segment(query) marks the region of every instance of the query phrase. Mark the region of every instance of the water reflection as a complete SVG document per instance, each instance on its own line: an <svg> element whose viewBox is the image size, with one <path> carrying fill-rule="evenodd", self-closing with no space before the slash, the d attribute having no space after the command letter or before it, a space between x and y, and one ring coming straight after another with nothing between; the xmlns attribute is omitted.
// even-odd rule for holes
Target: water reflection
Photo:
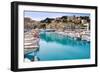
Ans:
<svg viewBox="0 0 100 73"><path fill-rule="evenodd" d="M82 45L80 46L85 45L89 45L86 43L90 43L86 41L76 40L75 39L68 36L61 35L54 32L43 32L40 34L40 38L48 43L50 42L54 42L64 45L70 45L75 46L73 45L77 46L75 45Z"/></svg>
<svg viewBox="0 0 100 73"><path fill-rule="evenodd" d="M41 32L40 35L40 39L39 48L38 48L35 50L27 54L25 54L25 58L27 58L31 60L32 61L41 61L56 60L67 60L71 59L69 60L74 59L83 59L90 58L90 42L78 40L76 40L73 38L66 36L60 35L54 32Z"/></svg>
<svg viewBox="0 0 100 73"><path fill-rule="evenodd" d="M36 49L24 55L24 58L26 58L30 60L31 61L39 61L40 60L38 56L37 55L38 51L39 53L39 48L34 48Z"/></svg>

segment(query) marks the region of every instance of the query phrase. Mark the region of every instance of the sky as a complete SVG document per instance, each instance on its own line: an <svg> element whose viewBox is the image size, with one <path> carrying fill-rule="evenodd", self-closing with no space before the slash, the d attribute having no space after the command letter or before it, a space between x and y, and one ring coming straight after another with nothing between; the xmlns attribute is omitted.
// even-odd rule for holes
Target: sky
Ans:
<svg viewBox="0 0 100 73"><path fill-rule="evenodd" d="M65 16L74 16L72 15L79 16L90 16L90 14L88 13L71 13L57 12L46 12L32 11L24 11L24 17L29 17L33 19L33 20L37 20L38 21L42 20L46 18L53 18Z"/></svg>

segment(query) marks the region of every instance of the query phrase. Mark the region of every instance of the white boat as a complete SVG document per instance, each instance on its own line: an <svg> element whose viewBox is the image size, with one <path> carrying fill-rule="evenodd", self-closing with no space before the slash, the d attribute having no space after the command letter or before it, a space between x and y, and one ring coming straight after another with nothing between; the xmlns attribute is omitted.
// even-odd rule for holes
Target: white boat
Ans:
<svg viewBox="0 0 100 73"><path fill-rule="evenodd" d="M28 49L24 49L24 54L27 54L37 50L37 48L33 48L35 49L31 48L29 49L28 47Z"/></svg>
<svg viewBox="0 0 100 73"><path fill-rule="evenodd" d="M25 38L24 36L24 54L26 54L36 50L39 48L39 38L37 38L33 37L33 36L31 32L28 32L24 33Z"/></svg>

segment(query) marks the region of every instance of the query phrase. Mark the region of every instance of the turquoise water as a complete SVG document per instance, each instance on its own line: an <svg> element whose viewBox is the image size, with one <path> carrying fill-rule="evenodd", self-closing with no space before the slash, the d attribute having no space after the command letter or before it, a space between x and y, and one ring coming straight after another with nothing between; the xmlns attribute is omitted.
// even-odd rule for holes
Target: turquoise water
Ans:
<svg viewBox="0 0 100 73"><path fill-rule="evenodd" d="M60 35L54 32L44 32L40 34L40 43L39 41L40 46L39 50L31 53L29 54L28 55L28 56L30 60L33 56L34 58L34 55L38 57L37 58L41 61L57 60L68 60L83 59L89 59L90 57L90 42L80 40L76 40L73 38L66 36Z"/></svg>

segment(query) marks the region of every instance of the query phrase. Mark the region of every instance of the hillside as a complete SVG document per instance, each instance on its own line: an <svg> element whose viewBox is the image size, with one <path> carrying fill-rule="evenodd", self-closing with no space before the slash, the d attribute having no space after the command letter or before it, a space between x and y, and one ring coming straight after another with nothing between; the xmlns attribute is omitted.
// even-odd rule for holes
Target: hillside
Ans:
<svg viewBox="0 0 100 73"><path fill-rule="evenodd" d="M87 16L82 16L78 17L74 16L61 16L63 17L51 18L46 18L40 21L37 21L27 17L27 19L25 16L24 21L24 28L27 29L33 29L37 28L42 29L53 29L62 30L62 31L66 29L72 29L73 30L77 28L77 29L82 28L80 29L84 29L88 26L90 30L90 18ZM86 25L87 24L89 25Z"/></svg>

